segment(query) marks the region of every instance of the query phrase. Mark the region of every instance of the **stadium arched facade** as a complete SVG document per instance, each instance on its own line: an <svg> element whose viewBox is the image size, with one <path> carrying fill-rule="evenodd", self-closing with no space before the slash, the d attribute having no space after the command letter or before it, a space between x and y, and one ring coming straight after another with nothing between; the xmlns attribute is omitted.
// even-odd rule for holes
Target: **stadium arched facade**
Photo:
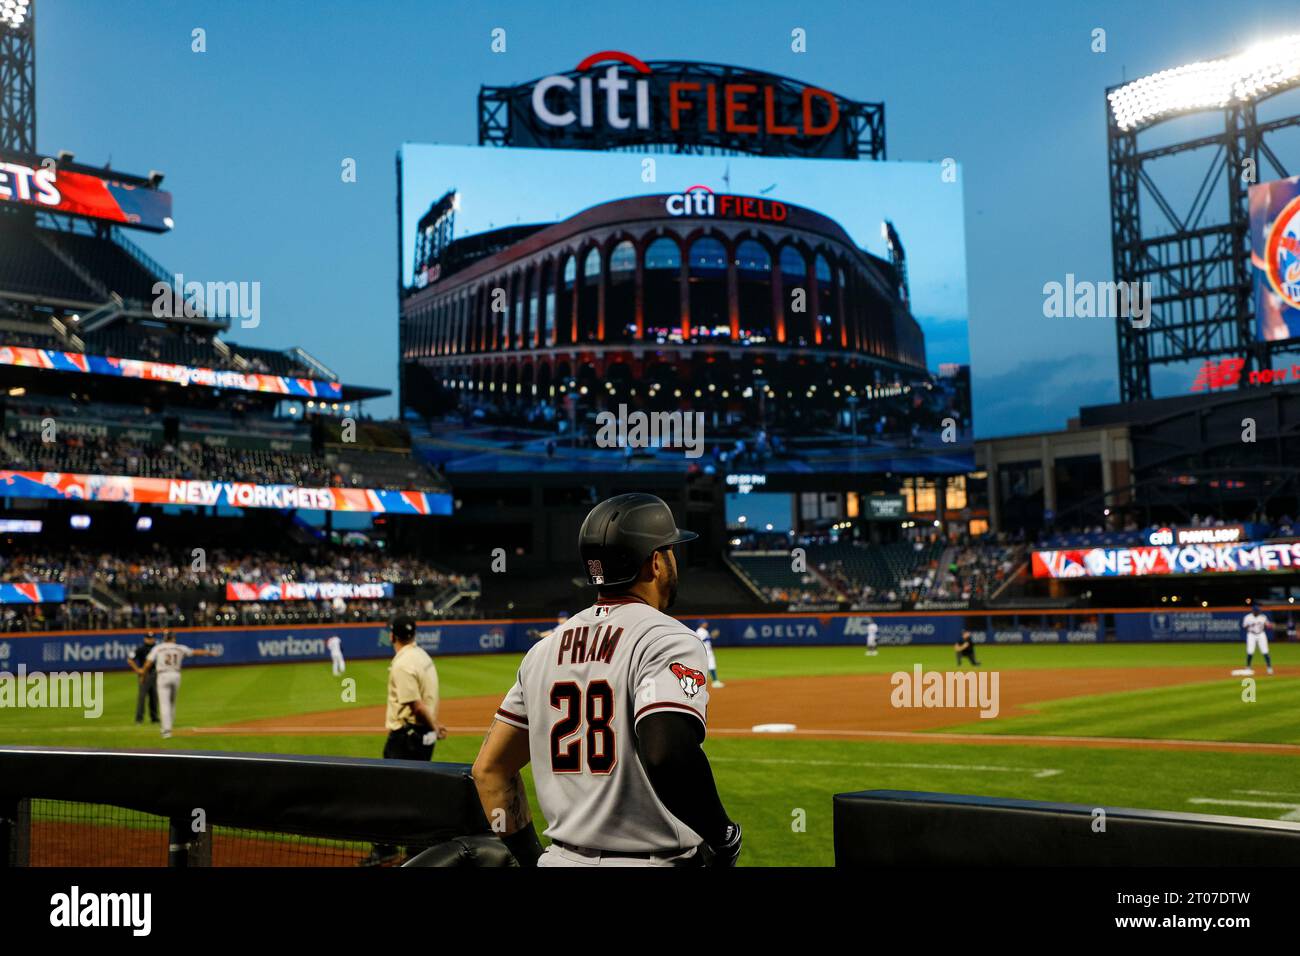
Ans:
<svg viewBox="0 0 1300 956"><path fill-rule="evenodd" d="M745 413L746 403L770 398L797 399L805 413L825 399L826 409L842 408L847 398L895 395L925 372L925 343L920 327L908 311L905 289L891 263L862 251L838 223L812 210L756 197L716 195L701 189L683 194L634 197L597 205L555 224L500 230L503 242L483 233L450 243L437 263L417 263L417 286L403 301L401 333L403 364L424 370L421 376L403 375L403 406L420 408L423 403L412 383L460 394L459 405L481 403L507 408L600 391L637 404L671 408L682 402Z"/></svg>

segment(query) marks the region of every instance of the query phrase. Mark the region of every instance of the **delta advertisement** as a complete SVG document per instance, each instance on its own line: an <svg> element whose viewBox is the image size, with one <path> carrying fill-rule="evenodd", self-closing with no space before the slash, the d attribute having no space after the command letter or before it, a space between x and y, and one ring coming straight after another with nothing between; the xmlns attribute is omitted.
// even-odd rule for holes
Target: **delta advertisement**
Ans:
<svg viewBox="0 0 1300 956"><path fill-rule="evenodd" d="M171 192L64 167L51 157L19 157L15 154L0 154L0 203L30 206L49 212L80 216L157 232L165 232L173 228Z"/></svg>
<svg viewBox="0 0 1300 956"><path fill-rule="evenodd" d="M1255 280L1256 332L1259 339L1267 341L1282 341L1300 337L1300 176L1251 186L1248 197L1252 243L1251 262Z"/></svg>
<svg viewBox="0 0 1300 956"><path fill-rule="evenodd" d="M452 514L452 500L450 494L408 490L399 491L374 489L308 488L287 485L265 485L237 482L74 474L51 472L25 472L0 470L0 497L35 498L189 506L251 508L302 509L341 512L405 514L426 516Z"/></svg>
<svg viewBox="0 0 1300 956"><path fill-rule="evenodd" d="M366 582L360 583L338 582L302 582L285 580L273 583L226 582L226 601L249 601L272 602L310 600L384 600L394 598L394 584L384 582Z"/></svg>
<svg viewBox="0 0 1300 956"><path fill-rule="evenodd" d="M62 372L100 375L169 383L185 387L191 386L279 394L292 398L339 400L342 395L342 385L336 382L179 365L143 360L77 353L29 347L0 346L0 365L36 368Z"/></svg>
<svg viewBox="0 0 1300 956"><path fill-rule="evenodd" d="M65 599L65 587L61 584L27 583L0 583L0 604L24 604L63 603Z"/></svg>
<svg viewBox="0 0 1300 956"><path fill-rule="evenodd" d="M1032 573L1035 578L1129 577L1161 575L1187 575L1207 573L1253 573L1283 571L1300 567L1300 541L1293 542L1259 543L1253 542L1187 546L1148 546L1121 548L1092 548L1033 552L1032 557Z"/></svg>

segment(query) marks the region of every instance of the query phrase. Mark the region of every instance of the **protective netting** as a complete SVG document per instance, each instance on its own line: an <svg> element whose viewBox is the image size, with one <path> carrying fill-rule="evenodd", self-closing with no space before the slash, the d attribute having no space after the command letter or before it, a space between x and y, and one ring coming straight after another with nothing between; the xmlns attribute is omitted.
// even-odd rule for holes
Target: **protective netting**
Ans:
<svg viewBox="0 0 1300 956"><path fill-rule="evenodd" d="M57 800L33 799L28 804L30 817L26 847L21 840L14 840L9 849L10 865L21 863L20 856L26 850L27 866L70 866L163 867L168 863L168 822L167 818L112 806Z"/></svg>
<svg viewBox="0 0 1300 956"><path fill-rule="evenodd" d="M9 840L8 865L76 867L165 867L169 865L170 830L168 818L114 806L59 800L35 799L25 802L19 812L19 825ZM214 825L208 834L194 833L191 821L184 821L181 836L189 846L188 865L230 867L348 867L362 865L395 865L405 859L408 852L402 848L374 847L367 842Z"/></svg>

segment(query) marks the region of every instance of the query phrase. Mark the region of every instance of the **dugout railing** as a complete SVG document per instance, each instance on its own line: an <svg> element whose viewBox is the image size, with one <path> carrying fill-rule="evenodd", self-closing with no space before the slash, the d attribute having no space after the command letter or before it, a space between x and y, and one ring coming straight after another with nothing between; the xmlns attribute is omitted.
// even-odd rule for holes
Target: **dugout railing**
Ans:
<svg viewBox="0 0 1300 956"><path fill-rule="evenodd" d="M873 790L835 795L833 802L835 863L839 867L878 866L1120 866L1125 867L1300 866L1300 823L1210 815L927 792Z"/></svg>
<svg viewBox="0 0 1300 956"><path fill-rule="evenodd" d="M37 747L0 747L0 866L349 866L364 861L373 845L402 847L409 853L456 837L490 832L466 765L341 757L233 753L104 751Z"/></svg>

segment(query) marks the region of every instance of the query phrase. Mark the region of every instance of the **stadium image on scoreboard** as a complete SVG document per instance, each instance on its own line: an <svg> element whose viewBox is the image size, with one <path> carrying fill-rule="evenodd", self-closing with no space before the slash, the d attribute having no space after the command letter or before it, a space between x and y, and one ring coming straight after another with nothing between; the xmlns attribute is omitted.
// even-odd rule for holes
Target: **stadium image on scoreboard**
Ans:
<svg viewBox="0 0 1300 956"><path fill-rule="evenodd" d="M650 470L676 472L750 461L768 472L957 473L972 470L972 448L962 192L938 164L632 154L406 145L399 156L402 234L401 405L408 421L427 427L426 455L449 472Z"/></svg>

